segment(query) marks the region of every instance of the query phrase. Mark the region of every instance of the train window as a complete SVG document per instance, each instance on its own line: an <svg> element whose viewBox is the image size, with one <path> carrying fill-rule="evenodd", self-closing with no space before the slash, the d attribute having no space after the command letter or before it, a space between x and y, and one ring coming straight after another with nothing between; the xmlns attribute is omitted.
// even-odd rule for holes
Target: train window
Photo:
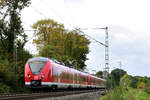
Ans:
<svg viewBox="0 0 150 100"><path fill-rule="evenodd" d="M88 82L88 76L86 76L86 82Z"/></svg>
<svg viewBox="0 0 150 100"><path fill-rule="evenodd" d="M82 81L84 82L85 81L85 77L83 75L82 77Z"/></svg>
<svg viewBox="0 0 150 100"><path fill-rule="evenodd" d="M80 73L78 77L79 81L83 81L81 79L81 75Z"/></svg>
<svg viewBox="0 0 150 100"><path fill-rule="evenodd" d="M91 80L92 83L95 83L95 78L92 77Z"/></svg>
<svg viewBox="0 0 150 100"><path fill-rule="evenodd" d="M79 73L77 73L77 82L79 82Z"/></svg>
<svg viewBox="0 0 150 100"><path fill-rule="evenodd" d="M66 71L65 74L65 79L68 79L68 75Z"/></svg>
<svg viewBox="0 0 150 100"><path fill-rule="evenodd" d="M77 82L77 73L75 73L75 79Z"/></svg>
<svg viewBox="0 0 150 100"><path fill-rule="evenodd" d="M80 75L80 79L82 82L86 82L86 76L82 75Z"/></svg>
<svg viewBox="0 0 150 100"><path fill-rule="evenodd" d="M41 70L42 70L46 63L47 62L39 61L31 61L33 62L29 62L29 65L33 75L34 73L35 75L40 74Z"/></svg>
<svg viewBox="0 0 150 100"><path fill-rule="evenodd" d="M69 73L69 80L71 80L71 73Z"/></svg>
<svg viewBox="0 0 150 100"><path fill-rule="evenodd" d="M52 71L53 69L53 74L54 78L58 78L58 72L56 71L58 71L57 67L53 67Z"/></svg>
<svg viewBox="0 0 150 100"><path fill-rule="evenodd" d="M63 72L63 79L66 79L64 80L68 79L68 75L69 76L67 72Z"/></svg>
<svg viewBox="0 0 150 100"><path fill-rule="evenodd" d="M66 72L63 72L63 79L66 79Z"/></svg>
<svg viewBox="0 0 150 100"><path fill-rule="evenodd" d="M65 79L65 73L63 71L62 73L61 76L62 74L61 78L64 79Z"/></svg>
<svg viewBox="0 0 150 100"><path fill-rule="evenodd" d="M70 80L73 80L73 75L74 74L70 73Z"/></svg>

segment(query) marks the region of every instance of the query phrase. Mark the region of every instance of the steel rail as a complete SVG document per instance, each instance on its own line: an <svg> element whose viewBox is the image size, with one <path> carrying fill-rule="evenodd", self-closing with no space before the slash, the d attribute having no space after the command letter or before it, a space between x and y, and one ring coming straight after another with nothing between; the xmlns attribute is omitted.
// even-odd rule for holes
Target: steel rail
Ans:
<svg viewBox="0 0 150 100"><path fill-rule="evenodd" d="M37 99L44 98L55 97L59 97L68 95L77 94L85 93L92 92L100 91L101 90L83 90L79 91L69 91L55 92L40 93L22 93L18 94L20 93L16 94L0 94L0 100L17 100L15 99L20 100L28 100ZM105 91L101 91L101 96L102 95L106 94L105 93Z"/></svg>

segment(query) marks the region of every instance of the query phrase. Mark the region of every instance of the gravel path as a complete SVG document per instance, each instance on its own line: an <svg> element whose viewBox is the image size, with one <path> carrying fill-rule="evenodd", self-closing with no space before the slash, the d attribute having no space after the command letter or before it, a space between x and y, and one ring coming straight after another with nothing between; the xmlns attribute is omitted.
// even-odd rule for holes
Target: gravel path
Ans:
<svg viewBox="0 0 150 100"><path fill-rule="evenodd" d="M53 97L41 99L37 99L40 100L100 100L101 92L102 91L96 91L98 92L93 92L78 94L70 95L59 97Z"/></svg>

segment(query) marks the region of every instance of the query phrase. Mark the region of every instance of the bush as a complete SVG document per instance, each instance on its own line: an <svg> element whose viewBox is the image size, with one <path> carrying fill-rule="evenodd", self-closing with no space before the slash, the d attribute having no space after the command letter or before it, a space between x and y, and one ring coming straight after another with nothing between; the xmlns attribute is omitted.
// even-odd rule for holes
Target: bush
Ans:
<svg viewBox="0 0 150 100"><path fill-rule="evenodd" d="M102 98L99 100L124 100L123 96L123 92L126 91L120 87L116 87L115 89L106 95Z"/></svg>
<svg viewBox="0 0 150 100"><path fill-rule="evenodd" d="M145 86L145 87L144 91L148 93L149 95L150 93L150 82L148 82Z"/></svg>
<svg viewBox="0 0 150 100"><path fill-rule="evenodd" d="M11 88L3 83L0 83L0 93L9 93L13 90Z"/></svg>
<svg viewBox="0 0 150 100"><path fill-rule="evenodd" d="M135 88L137 88L138 79L136 77L132 77L131 75L132 80L131 81L130 87Z"/></svg>
<svg viewBox="0 0 150 100"><path fill-rule="evenodd" d="M138 82L137 86L138 90L140 88L145 88L145 83L143 82Z"/></svg>
<svg viewBox="0 0 150 100"><path fill-rule="evenodd" d="M13 88L17 87L16 86L16 82L14 73L10 71L9 70L7 65L4 65L0 64L1 65L0 74L0 82L12 87Z"/></svg>
<svg viewBox="0 0 150 100"><path fill-rule="evenodd" d="M120 86L123 88L128 89L130 86L132 79L130 75L126 74L120 79Z"/></svg>

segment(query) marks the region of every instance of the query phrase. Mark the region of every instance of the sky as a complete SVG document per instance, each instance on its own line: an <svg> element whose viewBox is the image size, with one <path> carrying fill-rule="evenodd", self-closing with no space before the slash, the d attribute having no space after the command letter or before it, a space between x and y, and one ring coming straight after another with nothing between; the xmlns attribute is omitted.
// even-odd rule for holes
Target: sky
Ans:
<svg viewBox="0 0 150 100"><path fill-rule="evenodd" d="M122 65L121 68L126 71L131 75L149 76L150 78L150 51L149 53L150 47L150 12L149 14L150 5L149 7L150 1L148 0L31 0L31 5L23 10L21 14L22 19L25 30L32 30L31 26L39 20L44 19L49 19L47 18L53 19L59 23L64 24L66 29L82 28L88 28L88 30L81 30L85 32L84 33L89 35L101 42L104 43L105 39L105 30L96 30L91 28L99 28L108 27L109 39L109 44L110 48L109 52L110 56L110 71L116 68L119 68L119 62L121 61ZM89 60L86 61L87 69L90 73L94 73L100 70L104 70L105 63L104 56L104 52L105 48L101 45L92 40L89 46L91 52L87 56ZM25 31L28 35L28 41L25 47L25 49L29 50L31 54L36 54L37 52L36 48L34 44L32 44L33 35L33 31Z"/></svg>

